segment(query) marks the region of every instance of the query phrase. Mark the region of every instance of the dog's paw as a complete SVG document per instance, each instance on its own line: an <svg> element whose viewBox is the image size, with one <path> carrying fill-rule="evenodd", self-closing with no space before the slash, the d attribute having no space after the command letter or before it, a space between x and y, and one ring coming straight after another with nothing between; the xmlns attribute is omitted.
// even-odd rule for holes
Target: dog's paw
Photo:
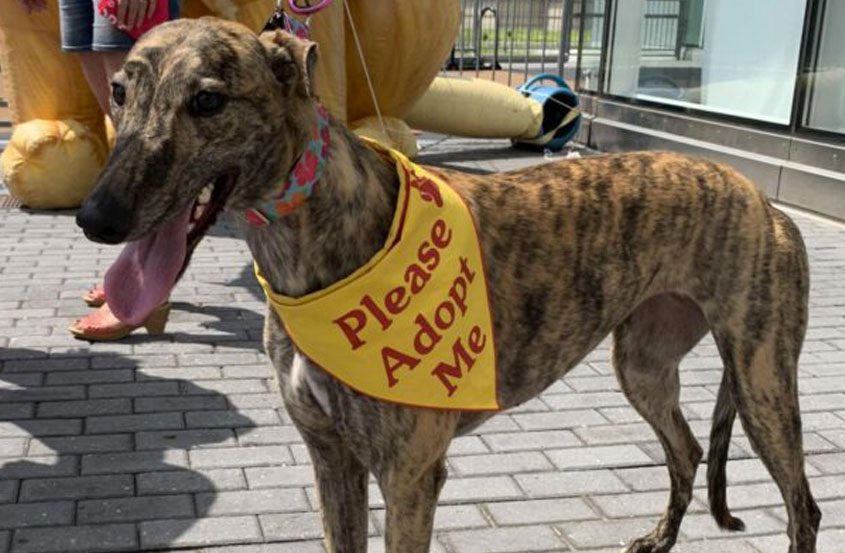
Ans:
<svg viewBox="0 0 845 553"><path fill-rule="evenodd" d="M667 538L662 539L652 535L651 535L637 539L630 543L621 553L668 553L671 549L675 542L674 538L671 540Z"/></svg>

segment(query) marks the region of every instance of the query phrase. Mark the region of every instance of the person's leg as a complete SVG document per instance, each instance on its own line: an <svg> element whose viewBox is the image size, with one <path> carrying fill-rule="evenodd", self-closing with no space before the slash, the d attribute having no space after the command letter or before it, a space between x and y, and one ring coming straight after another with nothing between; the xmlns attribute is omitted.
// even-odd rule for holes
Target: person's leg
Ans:
<svg viewBox="0 0 845 553"><path fill-rule="evenodd" d="M76 48L70 49L77 55L89 86L96 98L104 114L109 115L112 75L121 67L126 56L134 41L126 34L116 28L97 11L96 0L60 0L60 2L73 5L76 11L81 14L84 10L87 17L86 21L85 38L88 48ZM77 337L92 339L117 339L131 332L130 328L115 317L106 303L105 295L101 285L96 285L83 296L84 301L94 307L99 307L96 311L74 322L69 329Z"/></svg>
<svg viewBox="0 0 845 553"><path fill-rule="evenodd" d="M103 53L90 51L81 51L75 53L77 58L80 62L82 69L89 86L96 98L104 114L109 114L109 102L110 88L109 83L110 73L107 72L103 57Z"/></svg>
<svg viewBox="0 0 845 553"><path fill-rule="evenodd" d="M91 41L93 51L83 53L80 58L90 86L105 113L109 113L112 76L121 68L133 43L132 38L115 27L94 8ZM130 333L134 329L116 317L108 306L103 287L98 284L82 297L91 307L99 307L96 311L74 323L69 330L79 338L106 340L118 339ZM151 312L144 324L152 335L162 333L166 322L169 306L165 304ZM178 282L187 266L191 255L200 239L188 243L188 249L182 270L176 280ZM170 13L171 19L179 18L180 0L170 0ZM91 0L84 0L90 4Z"/></svg>
<svg viewBox="0 0 845 553"><path fill-rule="evenodd" d="M93 6L92 33L92 51L85 56L92 67L89 84L97 97L105 114L109 114L109 99L111 92L111 78L122 66L128 52L134 44L132 37L117 28L96 9L97 0L89 0Z"/></svg>

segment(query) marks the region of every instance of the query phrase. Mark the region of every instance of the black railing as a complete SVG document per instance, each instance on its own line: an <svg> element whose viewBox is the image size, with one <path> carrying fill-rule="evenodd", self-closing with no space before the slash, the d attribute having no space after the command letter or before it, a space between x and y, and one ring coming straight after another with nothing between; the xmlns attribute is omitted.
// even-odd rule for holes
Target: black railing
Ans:
<svg viewBox="0 0 845 553"><path fill-rule="evenodd" d="M602 45L607 0L479 0L462 0L463 19L452 61L467 70L488 67L497 63L513 63L524 60L527 56L529 60L552 63L568 58L568 47L579 42L577 34L583 28L582 42L584 50L599 50ZM682 24L683 0L646 0L641 44L644 52L673 54L679 56L685 30Z"/></svg>

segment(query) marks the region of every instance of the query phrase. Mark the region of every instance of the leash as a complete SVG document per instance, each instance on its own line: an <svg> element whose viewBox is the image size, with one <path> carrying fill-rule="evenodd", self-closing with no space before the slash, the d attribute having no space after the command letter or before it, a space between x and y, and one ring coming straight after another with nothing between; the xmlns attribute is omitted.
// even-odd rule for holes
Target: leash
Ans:
<svg viewBox="0 0 845 553"><path fill-rule="evenodd" d="M355 23L352 17L351 11L348 4L348 0L343 0L346 14L353 36L360 62L364 72L372 102L374 106L379 123L386 138L390 139L390 135L385 124L374 89L372 81L366 62Z"/></svg>

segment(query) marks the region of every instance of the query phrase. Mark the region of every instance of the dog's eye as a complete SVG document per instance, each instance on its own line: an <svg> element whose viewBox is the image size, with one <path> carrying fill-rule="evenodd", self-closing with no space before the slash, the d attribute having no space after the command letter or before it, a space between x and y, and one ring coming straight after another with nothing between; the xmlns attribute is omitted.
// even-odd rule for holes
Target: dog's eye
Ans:
<svg viewBox="0 0 845 553"><path fill-rule="evenodd" d="M200 116L208 116L213 115L221 111L225 105L226 99L222 94L214 92L205 91L201 91L194 96L191 105L191 109L194 114Z"/></svg>
<svg viewBox="0 0 845 553"><path fill-rule="evenodd" d="M125 102L126 98L126 92L125 87L120 84L116 83L112 83L112 96L113 100L117 106L123 106Z"/></svg>

